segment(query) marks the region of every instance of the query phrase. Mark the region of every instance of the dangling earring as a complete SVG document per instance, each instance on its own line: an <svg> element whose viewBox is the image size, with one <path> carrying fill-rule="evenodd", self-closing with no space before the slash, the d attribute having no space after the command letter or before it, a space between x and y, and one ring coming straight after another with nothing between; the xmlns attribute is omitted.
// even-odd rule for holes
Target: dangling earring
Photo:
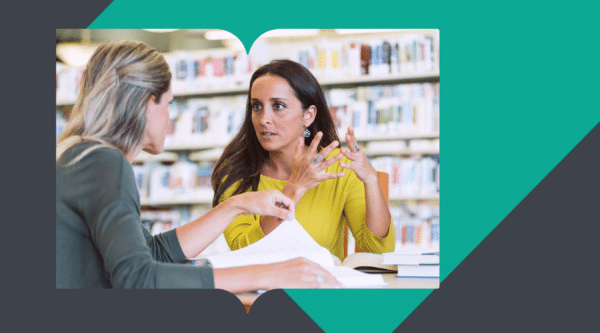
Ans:
<svg viewBox="0 0 600 333"><path fill-rule="evenodd" d="M309 137L311 133L309 129L307 128L305 128L304 135L305 137Z"/></svg>

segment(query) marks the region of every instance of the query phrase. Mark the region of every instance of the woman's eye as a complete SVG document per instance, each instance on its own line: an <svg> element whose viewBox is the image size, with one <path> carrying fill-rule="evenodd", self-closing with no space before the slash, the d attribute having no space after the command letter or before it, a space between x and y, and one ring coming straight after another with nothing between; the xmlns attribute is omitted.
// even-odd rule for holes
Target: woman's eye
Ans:
<svg viewBox="0 0 600 333"><path fill-rule="evenodd" d="M276 110L280 110L286 107L285 106L285 105L281 103L274 103L274 109Z"/></svg>
<svg viewBox="0 0 600 333"><path fill-rule="evenodd" d="M261 105L259 104L253 104L252 106L252 110L257 111L261 110Z"/></svg>

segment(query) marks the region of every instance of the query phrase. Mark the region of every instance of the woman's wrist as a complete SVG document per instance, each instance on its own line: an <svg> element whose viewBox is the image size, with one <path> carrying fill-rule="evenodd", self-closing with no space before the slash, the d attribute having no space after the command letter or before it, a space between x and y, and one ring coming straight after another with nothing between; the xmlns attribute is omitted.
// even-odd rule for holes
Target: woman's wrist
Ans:
<svg viewBox="0 0 600 333"><path fill-rule="evenodd" d="M246 209L245 209L242 196L237 195L231 197L224 201L220 203L217 207L221 206L223 210L224 209L235 214L235 217L246 213Z"/></svg>
<svg viewBox="0 0 600 333"><path fill-rule="evenodd" d="M364 179L363 182L365 186L379 186L379 177L378 179L377 173L370 175L369 177Z"/></svg>
<svg viewBox="0 0 600 333"><path fill-rule="evenodd" d="M288 182L281 191L289 197L296 203L296 206L298 204L300 200L307 191L307 190L300 186L296 184L289 182Z"/></svg>
<svg viewBox="0 0 600 333"><path fill-rule="evenodd" d="M253 269L253 273L257 274L254 276L256 280L254 281L256 285L258 290L266 290L270 289L270 284L269 279L272 274L272 272L271 272L267 269L268 265L256 265L256 269Z"/></svg>

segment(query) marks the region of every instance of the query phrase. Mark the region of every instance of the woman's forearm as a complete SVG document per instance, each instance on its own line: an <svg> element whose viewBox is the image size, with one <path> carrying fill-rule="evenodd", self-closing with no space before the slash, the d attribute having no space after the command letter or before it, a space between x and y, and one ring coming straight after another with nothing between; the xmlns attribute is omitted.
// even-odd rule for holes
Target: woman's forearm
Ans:
<svg viewBox="0 0 600 333"><path fill-rule="evenodd" d="M266 289L266 285L267 281L263 275L265 270L260 268L264 265L254 265L250 266L244 266L227 268L213 269L215 289L221 289L229 291L233 293L245 292L262 289Z"/></svg>
<svg viewBox="0 0 600 333"><path fill-rule="evenodd" d="M364 183L366 204L366 225L369 230L379 237L382 238L386 237L388 233L391 221L391 215L386 201L380 186L378 180L376 180Z"/></svg>
<svg viewBox="0 0 600 333"><path fill-rule="evenodd" d="M232 197L217 206L202 216L176 229L176 233L181 247L187 258L191 258L195 257L199 254L218 238L235 218L241 214L241 210L235 206L235 201Z"/></svg>

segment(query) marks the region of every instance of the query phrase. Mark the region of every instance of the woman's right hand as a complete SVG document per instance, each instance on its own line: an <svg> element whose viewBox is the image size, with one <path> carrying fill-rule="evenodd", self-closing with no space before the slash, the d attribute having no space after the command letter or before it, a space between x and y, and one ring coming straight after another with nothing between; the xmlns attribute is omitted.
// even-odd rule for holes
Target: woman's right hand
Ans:
<svg viewBox="0 0 600 333"><path fill-rule="evenodd" d="M292 200L287 196L278 190L266 190L268 191L248 192L231 197L229 200L234 201L234 204L244 215L255 214L267 216L273 216L285 220L293 220L295 217L295 206Z"/></svg>
<svg viewBox="0 0 600 333"><path fill-rule="evenodd" d="M317 264L305 258L297 258L281 262L268 264L242 266L226 268L218 268L213 270L214 276L214 288L227 290L233 293L247 292L259 290L267 290L283 288L341 288L341 284L326 270Z"/></svg>
<svg viewBox="0 0 600 333"><path fill-rule="evenodd" d="M305 153L303 152L304 142L304 137L299 139L296 149L292 171L290 177L286 186L294 186L303 194L315 187L324 180L338 178L344 176L345 172L331 173L324 171L343 157L341 153L327 160L325 159L329 153L339 145L339 141L334 141L318 153L317 149L323 134L319 130Z"/></svg>
<svg viewBox="0 0 600 333"><path fill-rule="evenodd" d="M277 263L262 265L262 273L263 271L262 281L264 285L262 289L268 290L282 288L341 288L341 285L333 275L319 265L305 258L301 257Z"/></svg>

